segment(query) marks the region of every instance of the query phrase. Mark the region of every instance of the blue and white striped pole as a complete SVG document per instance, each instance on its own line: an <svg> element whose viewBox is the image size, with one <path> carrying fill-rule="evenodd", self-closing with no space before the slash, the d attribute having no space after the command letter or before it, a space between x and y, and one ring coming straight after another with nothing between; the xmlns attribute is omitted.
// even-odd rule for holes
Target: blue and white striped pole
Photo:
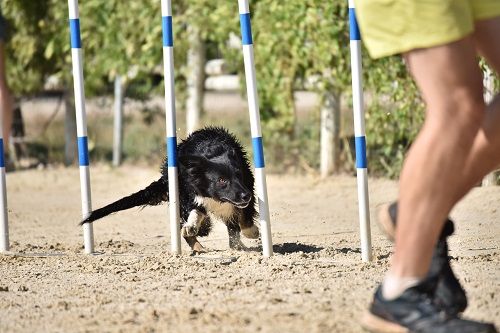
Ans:
<svg viewBox="0 0 500 333"><path fill-rule="evenodd" d="M265 168L259 109L254 61L253 46L249 8L249 0L238 0L240 19L246 83L251 129L256 181L256 186L259 208L260 229L264 256L269 258L273 253L267 191Z"/></svg>
<svg viewBox="0 0 500 333"><path fill-rule="evenodd" d="M68 0L71 41L72 62L74 87L77 128L78 151L81 189L82 211L83 218L86 218L91 211L91 196L88 149L87 129L85 107L85 97L84 90L82 49L81 48L80 25L78 5L78 0ZM94 253L93 225L90 223L83 224L85 254Z"/></svg>
<svg viewBox="0 0 500 333"><path fill-rule="evenodd" d="M4 252L9 251L10 246L9 241L8 216L7 204L6 181L5 161L4 156L3 131L3 115L0 115L0 252Z"/></svg>
<svg viewBox="0 0 500 333"><path fill-rule="evenodd" d="M181 254L179 211L178 173L177 152L176 123L175 104L174 79L173 45L172 12L171 0L161 0L162 21L163 41L164 82L165 92L166 124L166 143L168 166L169 202L171 238L171 251L177 254Z"/></svg>
<svg viewBox="0 0 500 333"><path fill-rule="evenodd" d="M369 206L368 184L365 129L362 80L361 45L361 39L355 13L354 0L349 0L350 44L353 101L355 143L357 176L360 229L362 260L366 262L372 260Z"/></svg>

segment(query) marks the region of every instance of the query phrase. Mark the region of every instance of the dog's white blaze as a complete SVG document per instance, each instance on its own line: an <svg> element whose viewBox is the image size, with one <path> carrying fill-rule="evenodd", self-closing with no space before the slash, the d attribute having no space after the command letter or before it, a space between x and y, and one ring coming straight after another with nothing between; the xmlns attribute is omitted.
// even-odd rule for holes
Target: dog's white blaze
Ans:
<svg viewBox="0 0 500 333"><path fill-rule="evenodd" d="M203 206L207 211L209 215L213 220L217 220L224 223L231 218L234 214L235 207L230 203L225 203L219 202L213 199L208 197L196 196L194 200L196 204Z"/></svg>

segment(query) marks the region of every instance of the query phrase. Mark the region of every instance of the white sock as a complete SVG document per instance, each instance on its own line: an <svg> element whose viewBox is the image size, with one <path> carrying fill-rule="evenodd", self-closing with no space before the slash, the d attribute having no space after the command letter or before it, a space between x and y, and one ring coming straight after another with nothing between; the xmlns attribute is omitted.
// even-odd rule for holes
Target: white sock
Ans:
<svg viewBox="0 0 500 333"><path fill-rule="evenodd" d="M387 300L393 300L400 296L405 290L418 284L421 280L420 278L412 277L401 277L393 275L389 272L385 277L382 286L382 296Z"/></svg>

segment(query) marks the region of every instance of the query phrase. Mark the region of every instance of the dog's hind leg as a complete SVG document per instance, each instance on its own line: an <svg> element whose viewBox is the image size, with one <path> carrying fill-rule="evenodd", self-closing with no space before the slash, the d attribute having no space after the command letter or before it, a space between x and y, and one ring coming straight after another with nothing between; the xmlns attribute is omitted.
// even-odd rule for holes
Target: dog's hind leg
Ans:
<svg viewBox="0 0 500 333"><path fill-rule="evenodd" d="M239 226L241 230L241 234L247 238L252 239L258 239L260 235L260 232L258 227L254 224L253 220L246 220L244 216L240 216L239 221Z"/></svg>
<svg viewBox="0 0 500 333"><path fill-rule="evenodd" d="M247 238L252 239L258 239L260 235L259 229L254 221L257 215L254 205L252 204L242 210L238 217L238 223L241 230L241 234Z"/></svg>
<svg viewBox="0 0 500 333"><path fill-rule="evenodd" d="M254 223L253 225L247 228L243 228L242 227L241 232L246 238L253 239L258 239L260 235L260 232L258 228Z"/></svg>
<svg viewBox="0 0 500 333"><path fill-rule="evenodd" d="M199 242L195 236L184 236L184 238L194 253L204 253L208 251L199 243Z"/></svg>

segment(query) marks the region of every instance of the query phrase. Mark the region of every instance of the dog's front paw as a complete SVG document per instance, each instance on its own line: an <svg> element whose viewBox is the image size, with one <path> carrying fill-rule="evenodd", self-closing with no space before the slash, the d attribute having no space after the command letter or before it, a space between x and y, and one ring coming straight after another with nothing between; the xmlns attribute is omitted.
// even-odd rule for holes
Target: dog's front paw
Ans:
<svg viewBox="0 0 500 333"><path fill-rule="evenodd" d="M251 239L255 239L259 238L260 234L258 227L255 225L250 226L252 227L241 229L241 233L247 238Z"/></svg>
<svg viewBox="0 0 500 333"><path fill-rule="evenodd" d="M197 243L199 242L195 243L192 249L192 253L193 255L205 253L209 252L208 250L199 243Z"/></svg>
<svg viewBox="0 0 500 333"><path fill-rule="evenodd" d="M237 240L239 241L231 242L230 243L230 249L240 251L248 251L248 248L240 241L242 240Z"/></svg>
<svg viewBox="0 0 500 333"><path fill-rule="evenodd" d="M184 225L181 230L181 235L184 237L191 237L196 236L198 232L198 228L196 226L190 225Z"/></svg>

